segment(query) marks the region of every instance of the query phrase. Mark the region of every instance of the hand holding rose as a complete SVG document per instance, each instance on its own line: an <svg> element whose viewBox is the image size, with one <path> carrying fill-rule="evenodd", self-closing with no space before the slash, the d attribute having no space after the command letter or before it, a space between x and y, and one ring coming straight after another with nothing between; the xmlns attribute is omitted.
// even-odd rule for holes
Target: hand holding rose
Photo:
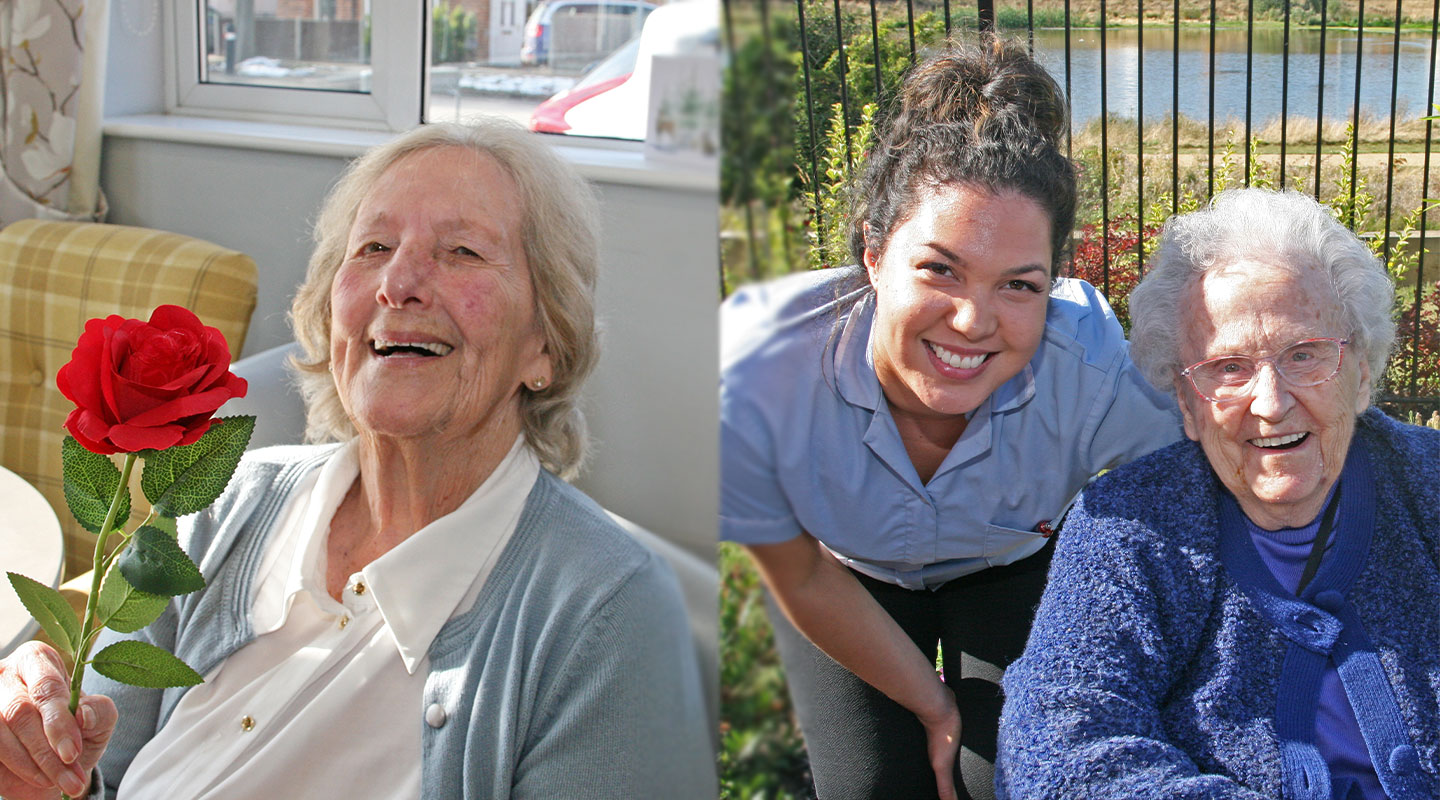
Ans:
<svg viewBox="0 0 1440 800"><path fill-rule="evenodd" d="M7 698L0 710L0 795L11 800L54 800L62 790L72 795L84 795L91 773L109 741L118 719L115 705L109 698L98 695L82 697L75 715L67 707L70 691L61 657L49 646L31 641L0 663L0 696Z"/></svg>
<svg viewBox="0 0 1440 800"><path fill-rule="evenodd" d="M230 351L222 335L182 307L160 305L146 322L114 316L88 321L69 362L57 374L58 389L77 406L64 423L72 435L61 444L66 501L80 525L97 534L90 590L83 615L78 621L64 598L53 588L16 573L7 573L11 587L59 650L75 664L67 678L60 651L32 643L0 663L0 794L12 800L53 800L58 792L81 795L117 723L114 704L105 697L82 697L79 688L87 666L120 683L155 688L195 685L203 678L168 651L139 640L120 640L90 655L102 627L124 634L144 629L164 611L170 598L203 589L206 580L178 542L176 518L204 509L223 492L247 445L255 418L211 419L222 404L247 392L246 381L229 373ZM150 513L135 531L125 532L131 513L129 478L138 459L145 462L140 487L151 504ZM107 543L113 535L122 540L112 553ZM124 453L119 469L108 457Z"/></svg>

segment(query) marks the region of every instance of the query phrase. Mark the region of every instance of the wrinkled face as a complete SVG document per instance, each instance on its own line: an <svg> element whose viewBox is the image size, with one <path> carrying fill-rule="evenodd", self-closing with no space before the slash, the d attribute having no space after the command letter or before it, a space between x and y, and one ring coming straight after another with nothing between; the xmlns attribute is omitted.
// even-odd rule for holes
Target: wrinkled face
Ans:
<svg viewBox="0 0 1440 800"><path fill-rule="evenodd" d="M1266 529L1306 526L1320 514L1327 494L1343 467L1357 416L1369 405L1369 369L1353 348L1346 347L1339 373L1325 383L1299 388L1288 385L1269 364L1260 369L1249 395L1217 404L1200 397L1185 377L1176 379L1187 437L1200 443L1214 471L1252 521ZM1252 260L1211 272L1191 286L1181 304L1180 358L1187 365L1221 355L1271 356L1299 340L1318 337L1350 338L1337 296L1321 274L1313 270L1292 271Z"/></svg>
<svg viewBox="0 0 1440 800"><path fill-rule="evenodd" d="M951 417L973 411L997 388L1020 372L1033 356L1044 334L1051 266L1050 219L1037 203L1013 191L994 192L965 185L948 184L921 189L913 213L893 231L882 255L865 250L866 267L876 291L874 357L877 374L890 405L898 411L921 417Z"/></svg>
<svg viewBox="0 0 1440 800"><path fill-rule="evenodd" d="M345 259L332 284L331 362L342 403L359 433L398 437L496 435L507 445L519 431L519 393L521 385L542 377L549 384L551 366L536 318L530 273L521 242L520 194L511 176L492 158L461 147L439 147L408 154L383 173L360 206L348 239Z"/></svg>

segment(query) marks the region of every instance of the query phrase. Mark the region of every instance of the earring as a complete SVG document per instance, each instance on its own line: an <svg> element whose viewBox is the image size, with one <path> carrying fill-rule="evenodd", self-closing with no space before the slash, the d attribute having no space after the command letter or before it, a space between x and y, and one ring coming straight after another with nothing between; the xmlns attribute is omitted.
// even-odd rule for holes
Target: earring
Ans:
<svg viewBox="0 0 1440 800"><path fill-rule="evenodd" d="M534 379L531 384L533 390L538 391L542 390L546 386L547 380L542 376Z"/></svg>

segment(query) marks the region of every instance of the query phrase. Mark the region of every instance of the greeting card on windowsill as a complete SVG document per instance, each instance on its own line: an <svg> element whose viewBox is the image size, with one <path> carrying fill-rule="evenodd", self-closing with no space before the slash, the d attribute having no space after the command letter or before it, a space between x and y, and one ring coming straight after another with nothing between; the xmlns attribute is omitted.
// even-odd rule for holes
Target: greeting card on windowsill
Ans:
<svg viewBox="0 0 1440 800"><path fill-rule="evenodd" d="M698 169L718 169L720 146L720 60L715 54L654 55L652 65L645 153L648 159L692 166Z"/></svg>

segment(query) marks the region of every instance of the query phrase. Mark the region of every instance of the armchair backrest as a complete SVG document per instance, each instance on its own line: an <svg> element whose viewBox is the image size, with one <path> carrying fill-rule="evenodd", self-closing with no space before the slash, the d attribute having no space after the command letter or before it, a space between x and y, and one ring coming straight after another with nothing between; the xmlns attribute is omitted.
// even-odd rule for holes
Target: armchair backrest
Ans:
<svg viewBox="0 0 1440 800"><path fill-rule="evenodd" d="M183 305L226 336L233 356L241 352L256 298L256 266L249 256L191 237L149 229L104 224L22 220L0 231L0 356L0 463L37 487L60 516L66 541L66 580L89 569L94 537L72 520L64 501L60 452L64 418L73 407L56 388L55 374L68 360L87 319L115 314L144 320L158 304ZM134 488L138 514L147 510Z"/></svg>

